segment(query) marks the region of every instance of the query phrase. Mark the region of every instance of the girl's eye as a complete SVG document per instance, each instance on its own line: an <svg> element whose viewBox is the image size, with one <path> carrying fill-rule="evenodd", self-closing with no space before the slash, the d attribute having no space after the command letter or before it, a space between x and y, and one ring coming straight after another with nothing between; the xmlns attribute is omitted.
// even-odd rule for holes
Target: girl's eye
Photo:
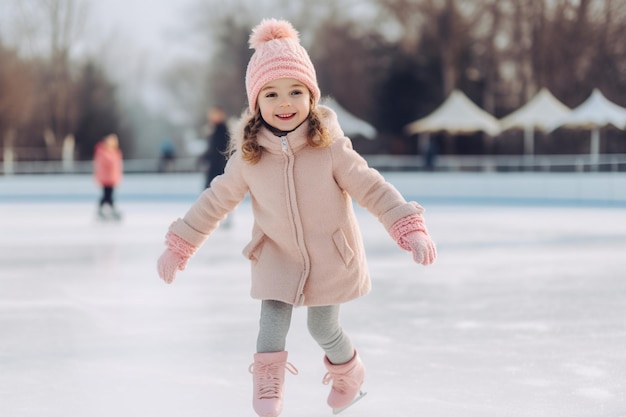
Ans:
<svg viewBox="0 0 626 417"><path fill-rule="evenodd" d="M295 90L290 94L295 95L299 95L303 93L299 90Z"/></svg>
<svg viewBox="0 0 626 417"><path fill-rule="evenodd" d="M276 97L276 93L270 92L272 93L268 93L264 96L267 98L271 98Z"/></svg>

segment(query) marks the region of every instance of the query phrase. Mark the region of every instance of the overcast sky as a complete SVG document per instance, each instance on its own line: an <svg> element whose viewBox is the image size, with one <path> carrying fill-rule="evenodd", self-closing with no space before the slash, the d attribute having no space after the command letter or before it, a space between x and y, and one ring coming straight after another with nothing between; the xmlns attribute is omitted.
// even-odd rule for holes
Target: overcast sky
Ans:
<svg viewBox="0 0 626 417"><path fill-rule="evenodd" d="M92 1L90 15L96 26L100 27L103 35L119 35L139 47L148 49L157 52L163 52L163 46L169 47L185 26L185 19L189 19L189 7L195 0L108 0L104 1Z"/></svg>
<svg viewBox="0 0 626 417"><path fill-rule="evenodd" d="M190 44L189 39L191 31L187 29L187 23L190 19L190 7L196 0L109 0L105 1L92 1L89 15L94 27L84 29L96 45L102 43L105 57L109 60L105 64L110 74L126 85L129 95L137 95L152 108L156 110L167 106L169 100L161 88L160 78L162 73L181 59L199 59L199 47Z"/></svg>

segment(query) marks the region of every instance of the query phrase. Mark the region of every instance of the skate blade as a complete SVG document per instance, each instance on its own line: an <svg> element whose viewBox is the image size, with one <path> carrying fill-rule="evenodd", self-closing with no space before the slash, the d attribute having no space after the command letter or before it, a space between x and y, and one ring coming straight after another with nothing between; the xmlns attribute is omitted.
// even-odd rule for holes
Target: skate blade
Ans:
<svg viewBox="0 0 626 417"><path fill-rule="evenodd" d="M367 392L359 391L359 393L354 399L352 402L345 406L340 408L333 409L333 414L335 415L339 414L347 409L353 405L361 399L367 394Z"/></svg>

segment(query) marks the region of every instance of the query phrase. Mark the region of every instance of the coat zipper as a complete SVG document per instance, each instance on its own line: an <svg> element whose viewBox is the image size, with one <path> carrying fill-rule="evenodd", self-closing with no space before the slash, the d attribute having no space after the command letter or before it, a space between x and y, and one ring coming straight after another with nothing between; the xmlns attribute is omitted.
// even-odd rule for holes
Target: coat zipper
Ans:
<svg viewBox="0 0 626 417"><path fill-rule="evenodd" d="M287 188L288 204L290 211L292 221L296 222L296 216L294 212L293 202L291 199L291 194L293 187L291 182L289 179L293 172L289 168L293 162L291 159L292 157L289 152L288 144L286 135L280 137L282 150L287 159ZM305 299L303 291L309 271L308 258L306 253L302 252L305 269L302 276L294 302L294 306L300 306L304 304ZM296 231L296 239L297 241L302 238L299 236L300 232L297 225L295 225ZM301 252L304 249L300 248Z"/></svg>

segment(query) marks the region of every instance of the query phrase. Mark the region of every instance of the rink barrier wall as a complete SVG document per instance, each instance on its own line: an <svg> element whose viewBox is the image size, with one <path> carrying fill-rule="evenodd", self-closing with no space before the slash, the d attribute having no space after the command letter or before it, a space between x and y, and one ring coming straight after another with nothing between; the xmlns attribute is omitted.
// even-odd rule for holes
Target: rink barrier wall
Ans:
<svg viewBox="0 0 626 417"><path fill-rule="evenodd" d="M476 173L383 172L384 177L399 189L405 198L422 202L448 204L545 204L626 206L626 173ZM52 202L83 201L96 201L101 192L91 175L56 175L22 175L0 176L0 203L48 201ZM179 201L192 202L198 197L204 186L204 173L170 173L166 174L126 174L122 183L116 190L116 198L120 201L172 202Z"/></svg>
<svg viewBox="0 0 626 417"><path fill-rule="evenodd" d="M587 154L572 154L570 155L441 155L437 157L433 170L437 172L485 172L510 173L521 172L554 173L611 172L626 172L626 154L603 154L594 156ZM9 163L0 160L0 175L25 174L90 174L93 169L92 161L56 160L43 161L37 160L30 161L22 160ZM424 158L419 155L399 155L378 154L374 155L363 155L369 165L382 171L425 171ZM124 159L124 169L126 173L155 173L164 168L159 158L145 158L143 159ZM171 173L193 173L204 168L197 157L178 157L165 168Z"/></svg>

